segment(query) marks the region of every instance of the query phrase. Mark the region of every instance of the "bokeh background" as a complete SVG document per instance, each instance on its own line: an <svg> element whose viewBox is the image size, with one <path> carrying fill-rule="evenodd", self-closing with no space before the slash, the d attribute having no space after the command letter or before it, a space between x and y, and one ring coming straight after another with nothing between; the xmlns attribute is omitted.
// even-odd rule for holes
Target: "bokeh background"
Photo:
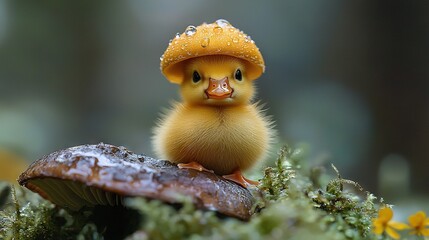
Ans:
<svg viewBox="0 0 429 240"><path fill-rule="evenodd" d="M35 159L59 149L82 144L102 142L125 146L133 151L153 155L150 142L152 128L162 109L168 107L172 99L179 99L177 86L169 83L159 72L159 59L173 36L187 27L224 18L251 36L261 50L266 62L266 72L257 82L259 99L266 104L268 114L273 116L279 136L278 142L292 145L306 143L312 164L334 163L345 178L359 182L365 189L383 196L389 202L397 203L403 200L424 199L429 193L428 173L429 167L429 1L308 1L298 0L260 1L256 0L226 1L193 0L185 1L166 0L150 1L124 0L88 1L84 0L68 1L19 1L5 0L0 3L0 178L7 178Z"/></svg>

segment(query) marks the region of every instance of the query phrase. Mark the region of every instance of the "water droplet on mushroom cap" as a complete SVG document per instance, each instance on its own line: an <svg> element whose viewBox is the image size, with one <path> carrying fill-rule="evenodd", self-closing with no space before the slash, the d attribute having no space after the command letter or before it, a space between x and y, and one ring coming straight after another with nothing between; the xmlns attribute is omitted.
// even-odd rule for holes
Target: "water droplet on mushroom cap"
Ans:
<svg viewBox="0 0 429 240"><path fill-rule="evenodd" d="M221 27L225 27L231 25L227 20L223 19L219 19L215 21L217 25L219 25Z"/></svg>
<svg viewBox="0 0 429 240"><path fill-rule="evenodd" d="M214 27L213 31L217 34L223 33L221 32L223 31L221 27L217 26L215 27Z"/></svg>
<svg viewBox="0 0 429 240"><path fill-rule="evenodd" d="M190 36L194 35L197 31L196 27L192 25L188 26L185 30L185 32L186 36Z"/></svg>
<svg viewBox="0 0 429 240"><path fill-rule="evenodd" d="M209 47L210 39L207 37L206 37L202 39L201 42L201 47L206 48L208 45Z"/></svg>

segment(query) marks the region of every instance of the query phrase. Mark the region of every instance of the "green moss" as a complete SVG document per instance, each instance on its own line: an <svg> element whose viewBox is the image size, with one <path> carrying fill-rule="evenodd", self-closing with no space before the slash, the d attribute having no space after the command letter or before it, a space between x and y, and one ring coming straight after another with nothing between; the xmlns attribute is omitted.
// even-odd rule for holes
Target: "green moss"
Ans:
<svg viewBox="0 0 429 240"><path fill-rule="evenodd" d="M12 186L12 192L11 197L7 203L1 208L0 215L0 239L102 239L102 235L97 232L96 226L88 221L90 213L84 211L71 214L63 209L56 208L53 204L41 198L36 194L21 188L16 189Z"/></svg>
<svg viewBox="0 0 429 240"><path fill-rule="evenodd" d="M327 176L321 173L320 167L307 169L301 168L301 163L305 161L305 155L303 150L284 147L272 167L266 168L260 186L254 192L258 200L254 207L258 212L247 222L218 215L213 212L195 209L188 199L184 199L182 205L170 205L154 200L150 201L142 198L132 198L125 201L126 206L137 211L141 222L127 239L272 239L377 239L371 232L371 219L376 217L378 206L377 199L371 194L366 192L356 183L341 177L334 166L333 171L338 176L333 176L330 181L324 184L322 179ZM17 238L24 239L38 239L41 235L45 239L77 239L103 239L99 227L88 216L98 213L89 211L71 214L54 206L36 195L17 188L15 200L8 202L0 213L0 222L2 227L0 231L0 239L7 239Z"/></svg>
<svg viewBox="0 0 429 240"><path fill-rule="evenodd" d="M347 184L353 186L361 193L363 193L363 189L360 185L353 181L345 179L342 179L337 169L333 166L333 168L337 174L337 178L331 180L327 185L325 191L319 190L310 191L307 195L312 199L316 207L323 210L327 213L334 215L338 218L334 224L338 225L337 230L349 238L358 239L364 237L371 236L371 219L376 217L378 209L376 207L374 203L376 197L366 191L363 202L360 196L352 192L344 191L344 185Z"/></svg>
<svg viewBox="0 0 429 240"><path fill-rule="evenodd" d="M188 238L194 235L196 236L201 235L206 236L211 234L213 229L220 226L221 222L215 215L214 212L203 211L195 209L190 201L184 199L183 204L179 209L174 208L174 207L155 200L151 201L141 198L135 198L131 199L128 199L125 204L129 207L136 209L140 212L142 219L140 228L152 239L177 239Z"/></svg>
<svg viewBox="0 0 429 240"><path fill-rule="evenodd" d="M264 200L275 201L282 198L287 197L287 191L290 184L291 179L295 178L296 173L296 169L293 168L291 162L286 160L290 156L294 155L294 156L298 155L292 153L289 148L283 147L280 151L279 155L275 163L275 167L268 167L265 169L264 176L259 187L264 194Z"/></svg>
<svg viewBox="0 0 429 240"><path fill-rule="evenodd" d="M6 239L12 239L12 236L18 239L41 239L44 235L51 239L53 232L52 225L48 223L52 222L52 208L48 202L41 202L37 209L32 208L33 204L29 202L21 205L22 200L18 201L17 195L13 187L12 189L13 202L11 205L11 214L7 214L7 212L0 212L1 224L3 226L0 231L1 236Z"/></svg>

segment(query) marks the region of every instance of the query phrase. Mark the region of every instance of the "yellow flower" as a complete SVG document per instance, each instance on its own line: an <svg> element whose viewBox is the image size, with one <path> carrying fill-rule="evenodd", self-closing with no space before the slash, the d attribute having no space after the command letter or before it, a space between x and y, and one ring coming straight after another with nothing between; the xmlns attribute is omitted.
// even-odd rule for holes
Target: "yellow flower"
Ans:
<svg viewBox="0 0 429 240"><path fill-rule="evenodd" d="M408 228L408 225L402 223L391 221L392 217L393 217L393 213L392 209L385 207L379 210L378 214L378 218L372 219L374 229L373 230L374 234L380 235L384 233L385 232L391 237L394 239L398 239L401 237L400 236L396 230L402 230Z"/></svg>
<svg viewBox="0 0 429 240"><path fill-rule="evenodd" d="M426 226L429 226L429 218L427 218L425 213L422 211L420 211L415 214L410 216L408 219L410 226L413 230L409 233L412 234L420 236L429 236L429 228L426 228Z"/></svg>

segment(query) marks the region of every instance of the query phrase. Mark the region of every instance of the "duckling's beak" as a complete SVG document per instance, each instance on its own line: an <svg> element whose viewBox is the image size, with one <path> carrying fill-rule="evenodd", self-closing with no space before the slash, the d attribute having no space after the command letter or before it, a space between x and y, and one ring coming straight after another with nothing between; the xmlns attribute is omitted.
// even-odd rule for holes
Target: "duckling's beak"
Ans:
<svg viewBox="0 0 429 240"><path fill-rule="evenodd" d="M209 85L205 92L208 98L217 99L223 99L228 98L232 96L233 90L230 86L229 82L228 77L219 80L217 79L209 78Z"/></svg>

